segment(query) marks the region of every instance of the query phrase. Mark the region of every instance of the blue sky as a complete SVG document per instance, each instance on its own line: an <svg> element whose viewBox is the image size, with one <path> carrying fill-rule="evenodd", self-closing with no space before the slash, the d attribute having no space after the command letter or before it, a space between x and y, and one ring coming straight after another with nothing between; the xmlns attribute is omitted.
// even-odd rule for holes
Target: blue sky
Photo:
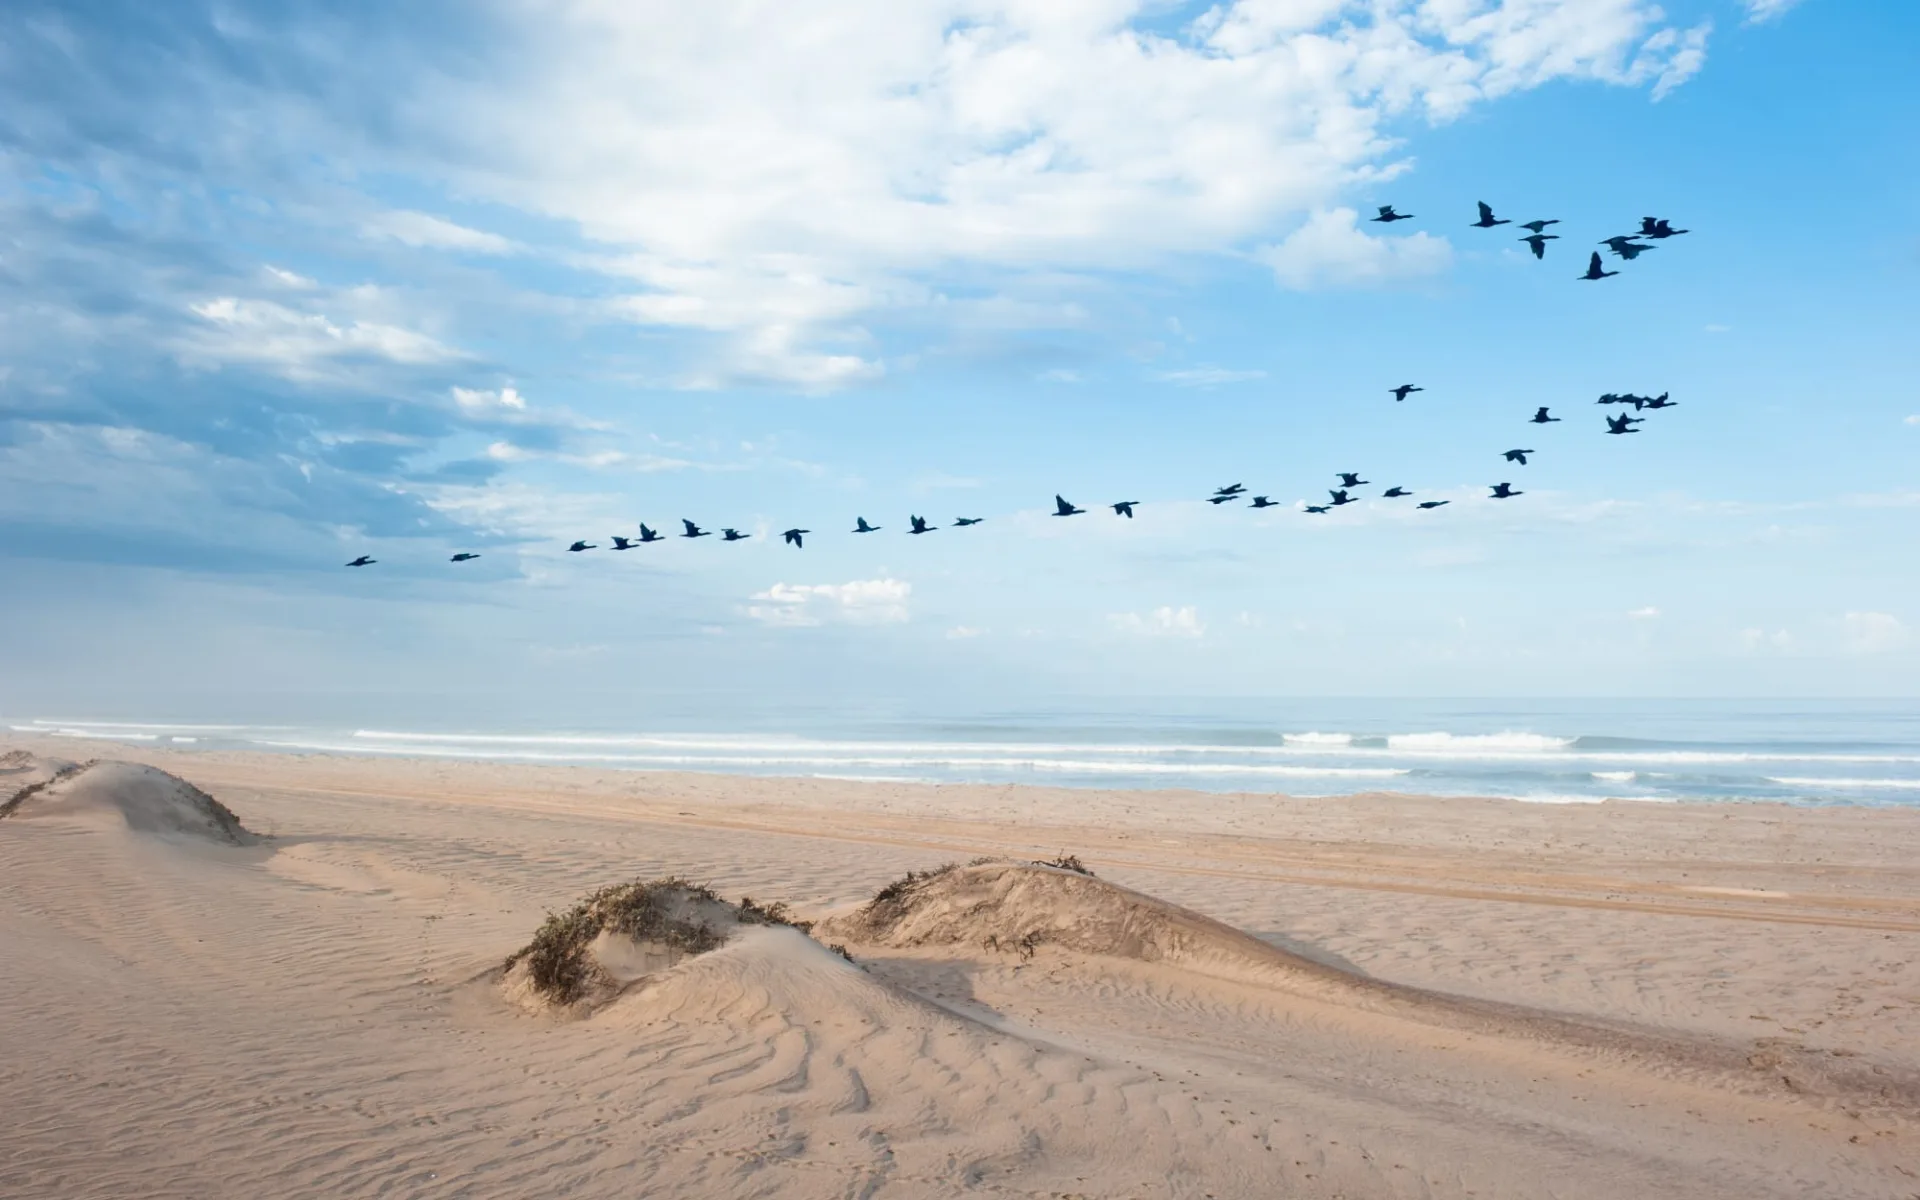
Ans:
<svg viewBox="0 0 1920 1200"><path fill-rule="evenodd" d="M642 711L694 693L827 705L876 696L963 708L1040 695L1913 695L1920 672L1917 299L1920 10L1865 0L1248 0L1216 6L1116 1L801 5L507 4L482 5L8 4L0 34L0 710L243 715L454 703L480 722L586 705ZM1599 283L1576 282L1588 250L1651 212L1691 229ZM564 545L686 518L756 536L569 555ZM1680 403L1630 438L1604 436L1596 395L1669 390ZM1559 217L1545 262L1528 257L1511 227L1470 229L1476 199L1515 219ZM1301 513L1346 469L1375 482L1366 502L1322 518ZM1139 519L1046 516L1056 490L1087 506L1139 499ZM1260 513L1201 499L1235 480L1284 504ZM908 539L908 513L987 523ZM1427 513L1376 496L1388 483L1453 503ZM1387 202L1418 217L1389 228L1354 219ZM815 530L802 552L777 544L789 524ZM1527 495L1496 504L1485 487L1509 478ZM1406 381L1428 389L1397 406L1384 389ZM1542 403L1566 422L1524 424Z"/></svg>

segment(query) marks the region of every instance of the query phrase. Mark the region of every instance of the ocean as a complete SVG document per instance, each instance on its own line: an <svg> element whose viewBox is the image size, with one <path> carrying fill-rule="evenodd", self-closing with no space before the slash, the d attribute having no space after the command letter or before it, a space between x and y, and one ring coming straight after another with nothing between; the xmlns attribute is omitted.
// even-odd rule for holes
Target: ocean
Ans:
<svg viewBox="0 0 1920 1200"><path fill-rule="evenodd" d="M418 722L252 724L122 717L111 720L37 716L4 721L18 732L198 748L596 765L611 768L948 783L1026 784L1332 796L1364 791L1503 797L1544 803L1738 801L1895 806L1920 805L1920 701L1474 701L1238 699L1213 701L1052 703L1033 710L930 716L891 711L756 711L577 722L558 729Z"/></svg>

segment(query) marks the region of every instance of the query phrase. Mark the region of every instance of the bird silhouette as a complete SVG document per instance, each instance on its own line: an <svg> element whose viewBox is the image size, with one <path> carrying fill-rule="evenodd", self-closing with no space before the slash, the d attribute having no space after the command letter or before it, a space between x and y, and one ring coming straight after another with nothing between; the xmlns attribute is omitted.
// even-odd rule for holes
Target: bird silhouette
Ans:
<svg viewBox="0 0 1920 1200"><path fill-rule="evenodd" d="M1492 208L1484 202L1478 202L1479 219L1474 223L1474 227L1491 228L1501 224L1511 223L1509 220L1495 218Z"/></svg>
<svg viewBox="0 0 1920 1200"><path fill-rule="evenodd" d="M378 561L362 554L354 560L344 565L350 567L361 567L374 564Z"/></svg>
<svg viewBox="0 0 1920 1200"><path fill-rule="evenodd" d="M1527 455L1535 453L1533 449L1510 449L1504 453L1505 461L1516 462L1520 465L1527 465Z"/></svg>
<svg viewBox="0 0 1920 1200"><path fill-rule="evenodd" d="M1375 222L1386 223L1413 218L1414 214L1398 214L1392 205L1378 206L1378 215L1370 220Z"/></svg>
<svg viewBox="0 0 1920 1200"><path fill-rule="evenodd" d="M1607 405L1627 403L1632 403L1631 397L1613 393L1605 393L1595 402L1600 405Z"/></svg>
<svg viewBox="0 0 1920 1200"><path fill-rule="evenodd" d="M916 535L937 531L929 526L925 518L915 515L910 517L911 529L907 532Z"/></svg>
<svg viewBox="0 0 1920 1200"><path fill-rule="evenodd" d="M1626 257L1631 257L1626 251L1630 247L1635 254L1640 250L1653 248L1644 245L1636 240L1640 235L1620 235L1603 240L1598 244L1608 247L1614 254Z"/></svg>
<svg viewBox="0 0 1920 1200"><path fill-rule="evenodd" d="M683 519L684 530L681 536L688 539L710 536L710 531L701 530L692 520Z"/></svg>
<svg viewBox="0 0 1920 1200"><path fill-rule="evenodd" d="M1115 502L1110 506L1117 515L1130 519L1134 517L1134 506L1140 502L1134 501Z"/></svg>
<svg viewBox="0 0 1920 1200"><path fill-rule="evenodd" d="M1645 398L1640 406L1636 404L1636 408L1661 409L1677 406L1678 402L1670 401L1668 392L1663 392L1659 396L1651 398Z"/></svg>
<svg viewBox="0 0 1920 1200"><path fill-rule="evenodd" d="M1276 502L1263 495L1257 495L1253 497L1250 507L1257 509L1262 509L1276 506Z"/></svg>
<svg viewBox="0 0 1920 1200"><path fill-rule="evenodd" d="M879 531L881 527L870 525L864 517L858 517L856 527L852 532L858 534L864 534Z"/></svg>
<svg viewBox="0 0 1920 1200"><path fill-rule="evenodd" d="M1413 496L1412 492L1408 491L1397 485L1388 489L1382 493L1384 498L1403 498Z"/></svg>
<svg viewBox="0 0 1920 1200"><path fill-rule="evenodd" d="M1413 392L1424 391L1423 387L1412 385L1401 385L1388 390L1394 395L1396 402L1403 401L1407 395Z"/></svg>
<svg viewBox="0 0 1920 1200"><path fill-rule="evenodd" d="M638 541L642 544L649 544L663 539L661 535L642 522L639 526L640 534Z"/></svg>
<svg viewBox="0 0 1920 1200"><path fill-rule="evenodd" d="M1085 510L1075 507L1062 496L1056 493L1056 510L1052 515L1059 517L1065 517L1084 514Z"/></svg>
<svg viewBox="0 0 1920 1200"><path fill-rule="evenodd" d="M1490 498L1501 499L1512 498L1525 493L1513 490L1510 483L1502 482L1492 486Z"/></svg>
<svg viewBox="0 0 1920 1200"><path fill-rule="evenodd" d="M1542 234L1547 226L1561 222L1557 219L1544 219L1522 223L1516 227L1525 229L1536 235Z"/></svg>
<svg viewBox="0 0 1920 1200"><path fill-rule="evenodd" d="M1587 270L1580 279L1592 281L1617 275L1618 271L1608 271L1603 269L1600 252L1596 251L1591 254L1589 266Z"/></svg>
<svg viewBox="0 0 1920 1200"><path fill-rule="evenodd" d="M1305 505L1304 512L1315 514L1327 514L1330 510L1330 506Z"/></svg>
<svg viewBox="0 0 1920 1200"><path fill-rule="evenodd" d="M590 544L583 541L574 541L568 548L568 552L581 552L595 548L597 548L597 544Z"/></svg>
<svg viewBox="0 0 1920 1200"><path fill-rule="evenodd" d="M1217 489L1214 494L1221 496L1230 496L1239 494L1245 491L1243 484L1237 483Z"/></svg>
<svg viewBox="0 0 1920 1200"><path fill-rule="evenodd" d="M1648 217L1643 217L1641 230L1637 236L1653 239L1662 239L1691 232L1684 229L1673 229L1668 219Z"/></svg>
<svg viewBox="0 0 1920 1200"><path fill-rule="evenodd" d="M481 557L479 553L463 552L454 554L449 561L456 563L470 561Z"/></svg>
<svg viewBox="0 0 1920 1200"><path fill-rule="evenodd" d="M1371 482L1358 477L1358 473L1338 472L1343 488L1352 488L1365 485Z"/></svg>
<svg viewBox="0 0 1920 1200"><path fill-rule="evenodd" d="M1432 509L1449 504L1449 500L1431 500L1420 502L1417 507L1424 510Z"/></svg>
<svg viewBox="0 0 1920 1200"><path fill-rule="evenodd" d="M1562 419L1549 416L1549 407L1538 407L1534 416L1530 419L1531 423L1543 424L1548 423L1557 423Z"/></svg>
<svg viewBox="0 0 1920 1200"><path fill-rule="evenodd" d="M1330 489L1329 494L1331 498L1330 503L1333 508L1356 502L1345 489Z"/></svg>
<svg viewBox="0 0 1920 1200"><path fill-rule="evenodd" d="M1217 494L1208 498L1208 503L1217 506L1233 501L1237 499L1237 495L1231 494Z"/></svg>
<svg viewBox="0 0 1920 1200"><path fill-rule="evenodd" d="M1558 235L1546 235L1536 233L1520 239L1529 245L1535 259L1543 259L1545 250L1544 241L1549 240L1558 240Z"/></svg>
<svg viewBox="0 0 1920 1200"><path fill-rule="evenodd" d="M783 541L797 548L803 548L803 536L812 531L800 528L792 528L782 533Z"/></svg>
<svg viewBox="0 0 1920 1200"><path fill-rule="evenodd" d="M621 536L613 534L612 539L613 544L611 548L617 551L622 551L634 548L639 544Z"/></svg>
<svg viewBox="0 0 1920 1200"><path fill-rule="evenodd" d="M722 535L724 541L731 542L748 539L752 536L741 533L736 529L730 528L723 528Z"/></svg>
<svg viewBox="0 0 1920 1200"><path fill-rule="evenodd" d="M1639 431L1631 426L1641 420L1624 414L1614 417L1607 417L1608 433L1614 435L1635 433Z"/></svg>
<svg viewBox="0 0 1920 1200"><path fill-rule="evenodd" d="M983 519L979 518L957 518L953 524L957 527L965 527L981 523Z"/></svg>

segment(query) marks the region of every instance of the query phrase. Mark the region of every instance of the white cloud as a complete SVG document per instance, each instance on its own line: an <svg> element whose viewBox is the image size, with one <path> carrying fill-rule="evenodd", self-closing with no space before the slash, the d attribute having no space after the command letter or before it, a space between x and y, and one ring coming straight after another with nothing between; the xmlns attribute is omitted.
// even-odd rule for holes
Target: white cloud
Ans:
<svg viewBox="0 0 1920 1200"><path fill-rule="evenodd" d="M1744 0L1749 24L1758 24L1779 18L1799 4L1801 0Z"/></svg>
<svg viewBox="0 0 1920 1200"><path fill-rule="evenodd" d="M497 390L470 389L457 386L450 389L455 401L463 410L474 413L486 413L504 410L515 412L525 412L527 408L526 400L510 385Z"/></svg>
<svg viewBox="0 0 1920 1200"><path fill-rule="evenodd" d="M243 363L261 366L298 381L327 376L329 363L372 359L407 365L439 363L463 357L457 351L424 334L387 323L352 320L340 324L322 314L300 311L275 302L228 296L190 305L190 310L206 324L179 348L182 360L199 365Z"/></svg>
<svg viewBox="0 0 1920 1200"><path fill-rule="evenodd" d="M498 441L488 445L485 452L488 458L498 462L515 463L534 461L549 461L602 470L621 469L646 473L687 469L695 465L689 460L608 449L584 452L571 452L530 449L508 441Z"/></svg>
<svg viewBox="0 0 1920 1200"><path fill-rule="evenodd" d="M1043 382L1049 382L1071 384L1077 384L1085 381L1082 373L1072 370L1055 368L1042 372L1036 378Z"/></svg>
<svg viewBox="0 0 1920 1200"><path fill-rule="evenodd" d="M1920 414L1908 415L1904 420L1904 424L1911 426L1920 426Z"/></svg>
<svg viewBox="0 0 1920 1200"><path fill-rule="evenodd" d="M1301 226L1280 243L1255 250L1254 257L1272 269L1280 285L1295 290L1312 290L1317 288L1377 286L1441 273L1452 263L1451 243L1423 232L1403 237L1371 236L1358 228L1356 210L1344 208L1316 212Z"/></svg>
<svg viewBox="0 0 1920 1200"><path fill-rule="evenodd" d="M1754 627L1741 630L1738 636L1741 647L1748 653L1760 653L1767 652L1784 653L1792 650L1794 643L1792 635L1785 629L1776 630L1770 633L1762 628Z"/></svg>
<svg viewBox="0 0 1920 1200"><path fill-rule="evenodd" d="M1641 608L1629 611L1626 615L1631 619L1640 620L1658 619L1661 615L1661 611L1657 607L1649 605Z"/></svg>
<svg viewBox="0 0 1920 1200"><path fill-rule="evenodd" d="M1207 387L1266 378L1265 370L1252 369L1238 370L1207 366L1195 368L1160 372L1153 377L1157 380L1183 387Z"/></svg>
<svg viewBox="0 0 1920 1200"><path fill-rule="evenodd" d="M981 636L984 631L977 628L961 625L948 629L944 635L947 640L963 640L975 638Z"/></svg>
<svg viewBox="0 0 1920 1200"><path fill-rule="evenodd" d="M572 225L607 251L593 265L639 286L608 309L629 321L717 334L721 360L683 381L697 386L758 378L823 390L877 377L884 369L874 354L830 343L859 338L865 314L940 304L939 279L968 279L970 292L1026 294L1077 274L1144 269L1183 255L1243 252L1343 196L1401 170L1385 127L1412 114L1447 121L1479 103L1562 78L1669 89L1698 69L1706 31L1667 28L1653 0L1512 0L1498 5L1432 0L1227 0L1186 31L1156 32L1167 10L1154 0L1026 0L766 6L731 0L691 7L639 0L631 4L508 5L514 68L428 78L405 114L451 150L442 167L452 190ZM1444 268L1447 244L1427 237L1372 239L1321 219L1272 254L1282 281L1371 282ZM491 236L411 213L396 228L415 239L478 249Z"/></svg>
<svg viewBox="0 0 1920 1200"><path fill-rule="evenodd" d="M370 237L390 239L412 247L466 251L495 255L512 254L516 248L510 240L495 234L473 229L424 213L403 210L384 213L364 223L363 232Z"/></svg>
<svg viewBox="0 0 1920 1200"><path fill-rule="evenodd" d="M831 623L868 625L907 622L912 584L890 577L837 584L795 585L776 583L766 591L754 595L745 610L749 617L774 626L814 626Z"/></svg>
<svg viewBox="0 0 1920 1200"><path fill-rule="evenodd" d="M1842 622L1846 647L1850 652L1866 654L1887 652L1904 648L1912 642L1912 634L1901 620L1891 614L1876 612L1857 611L1845 613Z"/></svg>
<svg viewBox="0 0 1920 1200"><path fill-rule="evenodd" d="M1117 631L1131 635L1197 639L1205 635L1206 627L1199 617L1196 608L1191 606L1177 607L1163 606L1146 613L1121 613L1109 615L1109 624Z"/></svg>

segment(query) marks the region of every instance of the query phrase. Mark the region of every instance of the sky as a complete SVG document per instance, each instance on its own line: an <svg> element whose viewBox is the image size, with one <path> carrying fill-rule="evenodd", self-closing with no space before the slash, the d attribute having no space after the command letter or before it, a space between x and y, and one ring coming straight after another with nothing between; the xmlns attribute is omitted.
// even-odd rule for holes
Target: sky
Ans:
<svg viewBox="0 0 1920 1200"><path fill-rule="evenodd" d="M1033 0L822 3L15 3L0 10L0 713L541 722L694 704L990 710L1050 696L1913 696L1920 693L1920 336L1918 7L1870 0ZM1591 249L1652 213L1688 230L1595 283L1576 279ZM1679 402L1625 438L1605 435L1601 392L1669 393ZM609 537L685 519L752 534L609 551ZM1477 200L1509 219L1557 218L1540 262L1511 227L1472 228ZM1369 480L1361 504L1309 515L1342 470ZM1234 481L1279 503L1261 512L1204 499ZM1378 496L1387 484L1451 503L1430 511ZM1364 219L1384 203L1415 218L1387 226ZM1055 492L1090 511L1050 517Z"/></svg>

